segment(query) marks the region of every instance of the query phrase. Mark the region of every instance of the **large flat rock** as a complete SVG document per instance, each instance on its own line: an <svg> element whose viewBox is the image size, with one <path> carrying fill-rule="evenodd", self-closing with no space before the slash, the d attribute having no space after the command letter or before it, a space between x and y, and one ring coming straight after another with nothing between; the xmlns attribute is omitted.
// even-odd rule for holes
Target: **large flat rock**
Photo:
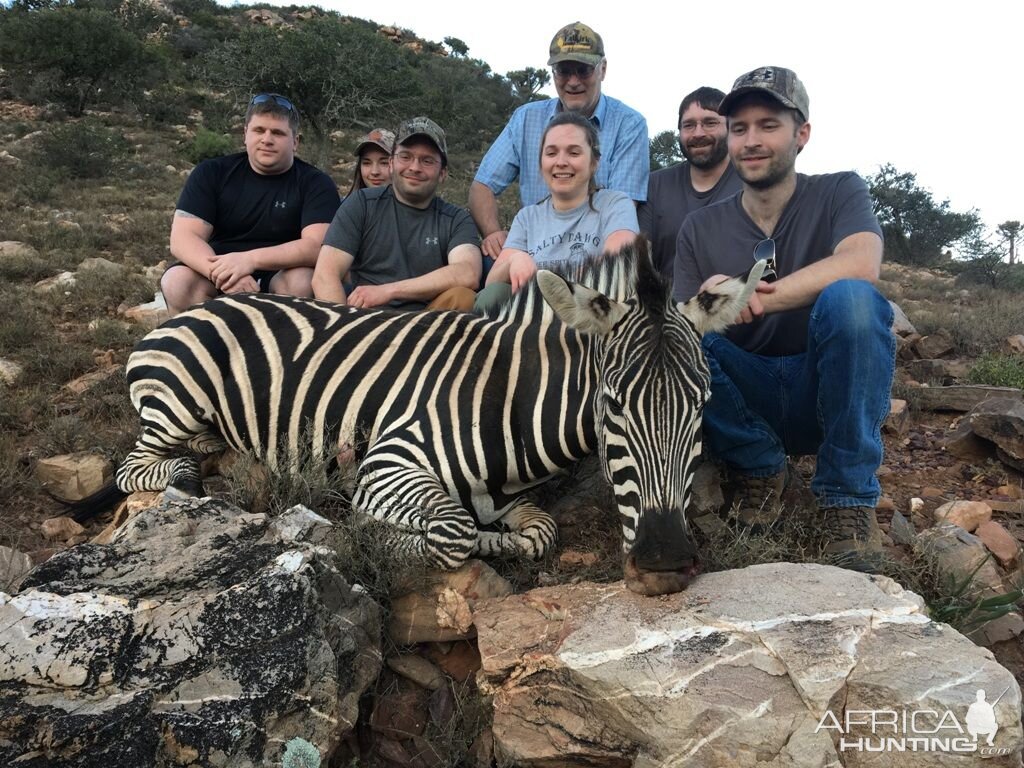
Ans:
<svg viewBox="0 0 1024 768"><path fill-rule="evenodd" d="M876 739L932 738L919 732L939 727L937 736L962 736L951 723L964 724L968 707L982 689L995 704L997 755L985 760L987 766L1019 766L1022 744L1020 691L1012 676L990 654L949 627L929 620L921 599L885 577L871 577L827 566L780 563L700 576L685 592L650 599L630 592L621 584L552 587L476 604L475 618L482 661L480 680L494 698L495 752L519 766L567 765L702 768L717 766L960 766L982 764L978 749L964 753L938 749L886 753L882 762L866 748ZM879 724L906 711L919 729L904 734ZM862 723L865 708L877 713L873 728Z"/></svg>

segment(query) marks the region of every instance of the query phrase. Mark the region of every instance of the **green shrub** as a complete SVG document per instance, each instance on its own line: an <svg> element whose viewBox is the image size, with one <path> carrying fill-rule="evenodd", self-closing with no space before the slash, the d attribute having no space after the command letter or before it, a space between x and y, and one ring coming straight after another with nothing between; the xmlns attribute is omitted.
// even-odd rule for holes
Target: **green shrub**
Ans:
<svg viewBox="0 0 1024 768"><path fill-rule="evenodd" d="M1024 388L1024 358L1017 356L1011 356L996 354L987 354L977 361L968 373L968 381L972 383L994 386Z"/></svg>
<svg viewBox="0 0 1024 768"><path fill-rule="evenodd" d="M90 121L76 121L48 128L36 141L32 154L34 164L44 169L75 179L103 178L114 174L123 167L132 151L132 147L125 138L115 131Z"/></svg>
<svg viewBox="0 0 1024 768"><path fill-rule="evenodd" d="M220 134L201 127L188 148L188 157L194 164L206 159L213 158L228 154L236 149L236 142L226 135Z"/></svg>

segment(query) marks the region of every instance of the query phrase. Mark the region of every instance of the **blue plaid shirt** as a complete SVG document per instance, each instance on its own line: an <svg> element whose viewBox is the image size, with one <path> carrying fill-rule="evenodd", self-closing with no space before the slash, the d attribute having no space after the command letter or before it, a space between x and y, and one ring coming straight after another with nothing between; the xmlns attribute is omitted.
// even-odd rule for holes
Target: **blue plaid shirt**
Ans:
<svg viewBox="0 0 1024 768"><path fill-rule="evenodd" d="M549 191L541 175L539 166L541 137L548 123L559 109L560 101L556 98L524 104L516 110L503 130L488 150L475 176L475 181L487 185L497 196L519 177L521 202L524 207L538 203L548 195ZM636 201L646 201L649 172L649 148L647 124L643 116L620 101L602 94L592 119L600 133L601 157L596 176L597 186L623 192Z"/></svg>

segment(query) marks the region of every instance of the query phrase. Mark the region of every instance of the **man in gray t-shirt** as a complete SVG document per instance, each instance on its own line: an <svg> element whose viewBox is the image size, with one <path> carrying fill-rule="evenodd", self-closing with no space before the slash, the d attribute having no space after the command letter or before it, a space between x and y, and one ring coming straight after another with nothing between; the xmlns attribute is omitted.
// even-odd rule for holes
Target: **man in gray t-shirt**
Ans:
<svg viewBox="0 0 1024 768"><path fill-rule="evenodd" d="M809 98L794 72L780 67L762 67L738 78L718 111L728 119L728 152L743 185L740 194L692 213L681 226L677 242L674 289L677 300L685 300L728 275L749 271L756 257L768 260L768 270L732 330L725 336L709 333L702 342L712 376L711 397L704 411L705 446L727 465L740 501L732 510L739 523L762 527L778 515L778 501L786 480L787 455L815 453L818 461L811 486L821 513L821 537L825 553L836 565L862 571L876 571L882 542L874 511L881 490L875 474L882 460L880 428L888 410L894 363L891 307L875 288L882 256L882 238L864 182L852 172L809 177L795 173L796 156L810 139Z"/></svg>
<svg viewBox="0 0 1024 768"><path fill-rule="evenodd" d="M471 309L482 270L479 236L468 212L447 203L435 194L446 175L447 153L444 133L436 123L422 116L404 122L397 132L392 159L392 183L388 186L360 190L346 198L327 231L314 271L313 286L315 298L367 308L387 305L401 309ZM346 294L345 283L355 287Z"/></svg>
<svg viewBox="0 0 1024 768"><path fill-rule="evenodd" d="M669 279L673 277L677 235L681 225L689 213L731 196L740 190L741 184L728 158L726 119L717 113L718 107L725 94L720 90L704 86L685 96L680 105L678 123L679 143L685 162L653 172L649 177L647 201L639 204L637 211L641 232L652 244L652 259L657 269Z"/></svg>

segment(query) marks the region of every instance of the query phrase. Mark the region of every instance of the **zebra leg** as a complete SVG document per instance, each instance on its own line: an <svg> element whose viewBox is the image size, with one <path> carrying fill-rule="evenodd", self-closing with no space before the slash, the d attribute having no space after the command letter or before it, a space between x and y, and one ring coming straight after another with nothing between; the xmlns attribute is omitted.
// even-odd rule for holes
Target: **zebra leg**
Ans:
<svg viewBox="0 0 1024 768"><path fill-rule="evenodd" d="M398 550L422 556L431 566L446 570L453 570L461 566L477 549L478 529L474 516L450 498L435 475L421 468L364 461L357 480L352 502L354 509L396 528L392 542Z"/></svg>
<svg viewBox="0 0 1024 768"><path fill-rule="evenodd" d="M219 436L206 432L181 440L148 427L143 431L134 448L128 455L116 473L116 483L119 489L125 492L142 490L153 491L164 491L168 497L177 499L203 495L199 460L193 455L166 458L168 454L182 445L200 454L214 453L228 446Z"/></svg>
<svg viewBox="0 0 1024 768"><path fill-rule="evenodd" d="M501 531L479 531L477 553L483 556L492 556L513 554L524 555L533 559L541 559L553 545L557 536L557 527L553 518L534 504L521 498L515 500L506 512L496 522L507 530Z"/></svg>

